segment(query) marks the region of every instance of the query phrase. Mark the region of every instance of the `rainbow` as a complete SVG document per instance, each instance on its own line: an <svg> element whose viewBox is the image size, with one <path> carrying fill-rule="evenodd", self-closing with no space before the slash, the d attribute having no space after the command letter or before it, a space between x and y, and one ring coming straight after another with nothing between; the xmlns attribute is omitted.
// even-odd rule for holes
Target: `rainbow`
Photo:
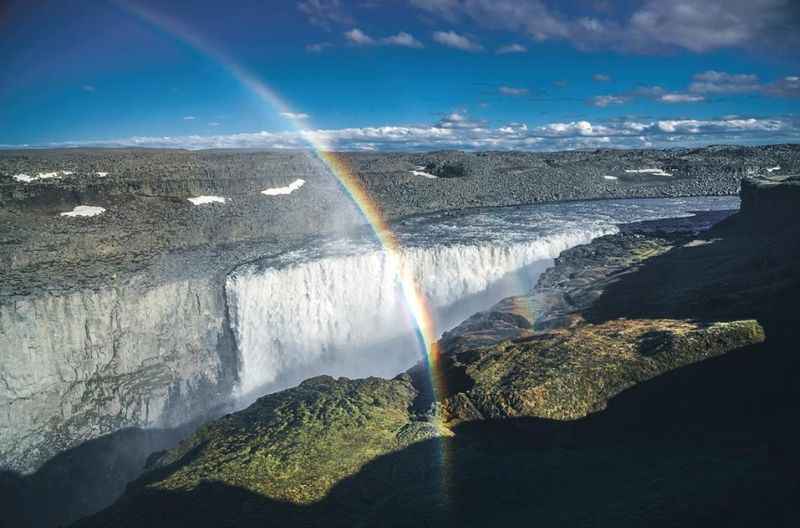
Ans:
<svg viewBox="0 0 800 528"><path fill-rule="evenodd" d="M177 21L126 0L113 0L119 7L178 39L222 66L242 85L287 121L305 140L315 155L328 169L368 222L385 252L390 266L396 271L407 306L414 320L418 342L425 361L435 402L447 395L444 376L441 368L434 321L427 300L416 281L410 268L404 260L400 244L387 222L379 205L368 193L365 187L343 158L331 150L322 136L305 127L305 120L272 88L223 53L213 47L192 31Z"/></svg>

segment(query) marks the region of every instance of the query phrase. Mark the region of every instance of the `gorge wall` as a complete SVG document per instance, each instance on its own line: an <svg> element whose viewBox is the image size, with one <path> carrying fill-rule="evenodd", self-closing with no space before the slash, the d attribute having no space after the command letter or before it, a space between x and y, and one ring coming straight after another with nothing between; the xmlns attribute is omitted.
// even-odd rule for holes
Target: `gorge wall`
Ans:
<svg viewBox="0 0 800 528"><path fill-rule="evenodd" d="M237 357L232 337L227 327L224 291L214 279L194 279L174 282L144 289L131 285L65 294L31 296L0 306L0 347L4 352L0 370L0 459L5 467L25 472L36 468L55 454L89 440L125 427L173 427L203 416L221 403L231 390L237 374Z"/></svg>

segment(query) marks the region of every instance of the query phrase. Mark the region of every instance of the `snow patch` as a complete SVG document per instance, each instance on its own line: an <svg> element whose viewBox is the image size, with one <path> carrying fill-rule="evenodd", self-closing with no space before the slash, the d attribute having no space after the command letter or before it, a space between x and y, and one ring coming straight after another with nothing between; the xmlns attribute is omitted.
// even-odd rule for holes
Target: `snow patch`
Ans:
<svg viewBox="0 0 800 528"><path fill-rule="evenodd" d="M614 176L606 175L605 176L604 174L603 179L608 180L618 180L618 178Z"/></svg>
<svg viewBox="0 0 800 528"><path fill-rule="evenodd" d="M71 217L90 217L99 215L105 212L107 210L105 208L96 206L86 206L82 205L80 206L76 206L72 211L60 213L60 216Z"/></svg>
<svg viewBox="0 0 800 528"><path fill-rule="evenodd" d="M410 171L413 175L417 176L421 176L430 179L437 179L438 177L425 171L425 167L423 166L418 166L414 168L416 169Z"/></svg>
<svg viewBox="0 0 800 528"><path fill-rule="evenodd" d="M200 196L188 198L188 201L195 205L200 205L212 203L226 203L226 198L218 196L207 196L203 195L205 196Z"/></svg>
<svg viewBox="0 0 800 528"><path fill-rule="evenodd" d="M99 177L104 177L108 176L108 174L110 173L106 172L99 171L95 174Z"/></svg>
<svg viewBox="0 0 800 528"><path fill-rule="evenodd" d="M299 189L305 184L305 180L298 178L291 183L287 186L282 187L270 188L260 192L263 194L269 196L284 195L288 195L295 191Z"/></svg>
<svg viewBox="0 0 800 528"><path fill-rule="evenodd" d="M625 172L628 173L650 174L658 176L672 176L672 174L666 172L662 169L658 168L648 168L646 169L626 169Z"/></svg>
<svg viewBox="0 0 800 528"><path fill-rule="evenodd" d="M53 179L61 177L59 171L53 172L39 172L37 175L33 176L21 173L13 176L13 178L17 181L26 183L30 183L37 180ZM62 171L61 174L68 175L72 174L72 172Z"/></svg>
<svg viewBox="0 0 800 528"><path fill-rule="evenodd" d="M773 173L771 172L779 170L782 168L779 166L775 166L773 167L764 169L769 173Z"/></svg>

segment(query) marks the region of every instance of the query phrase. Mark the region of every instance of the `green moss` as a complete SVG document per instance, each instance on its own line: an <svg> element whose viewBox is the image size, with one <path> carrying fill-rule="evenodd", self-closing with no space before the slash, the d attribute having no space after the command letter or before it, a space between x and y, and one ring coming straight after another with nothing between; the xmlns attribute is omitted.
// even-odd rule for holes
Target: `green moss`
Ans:
<svg viewBox="0 0 800 528"><path fill-rule="evenodd" d="M207 425L161 460L160 465L173 468L165 478L149 485L156 488L174 490L189 490L209 479L245 488L271 498L299 503L316 501L323 497L337 481L355 473L368 461L406 445L411 439L398 440L398 432L407 430L410 420L408 409L417 393L407 378L388 380L373 378L354 380L319 377L308 380L296 388L263 397L247 409Z"/></svg>
<svg viewBox="0 0 800 528"><path fill-rule="evenodd" d="M583 324L575 328L516 342L507 341L474 353L458 355L455 365L463 370L474 385L464 394L458 395L459 401L452 397L445 405L451 421L473 420L477 417L498 418L526 416L564 420L580 418L605 407L607 400L630 387L668 371L764 340L764 331L757 322L751 320L715 324L705 327L689 322L669 320L627 320L621 319L598 325ZM464 397L470 400L478 415L463 401ZM461 411L469 408L468 415Z"/></svg>

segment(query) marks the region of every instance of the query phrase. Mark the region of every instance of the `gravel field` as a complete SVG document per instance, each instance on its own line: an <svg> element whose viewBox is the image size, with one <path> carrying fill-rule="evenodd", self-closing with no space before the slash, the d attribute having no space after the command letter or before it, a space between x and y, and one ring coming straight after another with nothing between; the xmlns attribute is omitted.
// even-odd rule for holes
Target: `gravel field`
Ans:
<svg viewBox="0 0 800 528"><path fill-rule="evenodd" d="M152 282L225 272L244 260L285 250L311 237L364 225L361 217L328 169L310 153L220 150L196 151L143 149L0 150L0 299L38 292L96 288L133 280ZM390 219L441 210L572 200L637 197L664 197L736 194L740 179L746 175L790 173L800 171L800 145L776 145L760 147L716 147L670 150L609 150L544 153L500 152L446 152L386 154L346 153L340 154ZM98 216L68 217L60 215L82 205L105 208ZM299 178L306 183L289 194L266 196L261 191L287 186ZM187 199L200 196L221 197L226 201L194 205ZM437 178L411 173L424 172Z"/></svg>

